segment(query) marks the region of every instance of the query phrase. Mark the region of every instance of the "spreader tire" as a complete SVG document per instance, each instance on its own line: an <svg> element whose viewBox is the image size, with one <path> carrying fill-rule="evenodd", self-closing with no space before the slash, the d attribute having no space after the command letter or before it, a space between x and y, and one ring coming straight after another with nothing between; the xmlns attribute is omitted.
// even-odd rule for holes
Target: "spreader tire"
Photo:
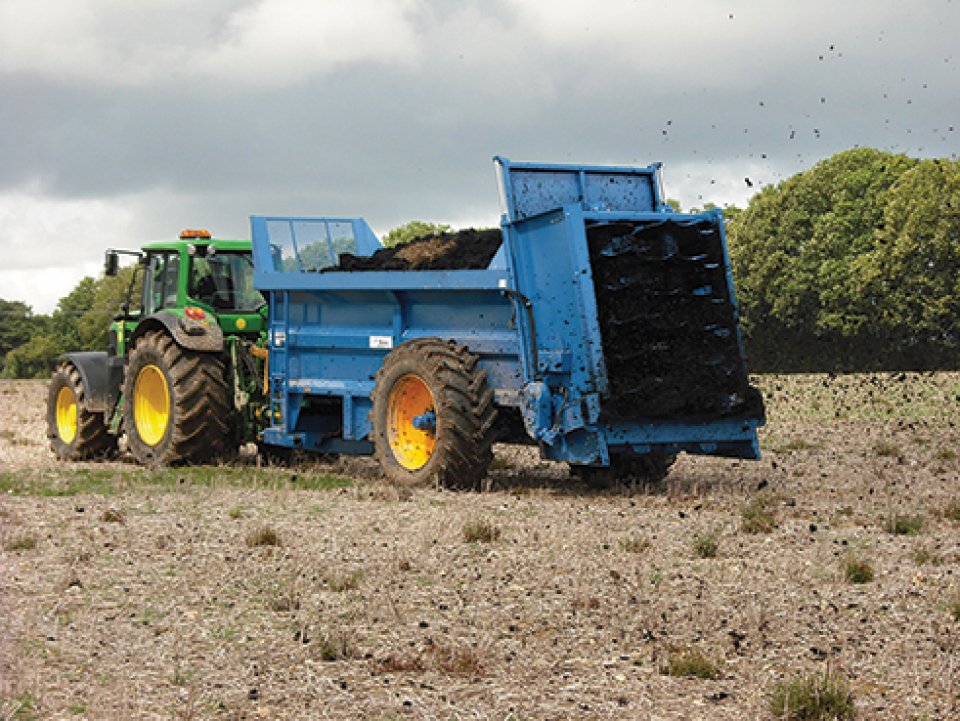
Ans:
<svg viewBox="0 0 960 721"><path fill-rule="evenodd" d="M395 483L407 486L433 484L450 488L478 489L492 460L492 446L495 436L496 411L486 372L479 367L478 357L451 339L425 338L404 343L389 353L377 374L371 414L376 457L385 475Z"/></svg>
<svg viewBox="0 0 960 721"><path fill-rule="evenodd" d="M63 363L52 375L48 391L47 410L47 434L53 451L60 460L74 461L113 456L117 449L117 438L109 433L103 413L90 411L86 406L86 393L81 374L72 363Z"/></svg>
<svg viewBox="0 0 960 721"><path fill-rule="evenodd" d="M611 487L619 483L623 485L644 484L657 484L666 477L676 459L676 454L657 452L652 452L643 455L631 456L618 455L611 458L611 465L607 467L581 466L571 465L571 472L578 477L589 486L600 489Z"/></svg>
<svg viewBox="0 0 960 721"><path fill-rule="evenodd" d="M139 463L146 465L168 465L208 462L230 457L236 450L236 423L224 361L220 354L192 351L178 346L171 336L163 332L148 332L138 340L130 354L124 381L124 401L123 420L129 449Z"/></svg>

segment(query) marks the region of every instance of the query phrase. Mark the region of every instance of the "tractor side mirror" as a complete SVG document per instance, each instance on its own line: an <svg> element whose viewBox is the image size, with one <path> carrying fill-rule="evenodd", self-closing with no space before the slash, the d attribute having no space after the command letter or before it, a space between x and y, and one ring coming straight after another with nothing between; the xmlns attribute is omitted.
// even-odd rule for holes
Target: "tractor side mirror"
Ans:
<svg viewBox="0 0 960 721"><path fill-rule="evenodd" d="M119 264L119 255L114 251L107 251L105 256L104 271L105 275L109 277L115 276L118 274Z"/></svg>

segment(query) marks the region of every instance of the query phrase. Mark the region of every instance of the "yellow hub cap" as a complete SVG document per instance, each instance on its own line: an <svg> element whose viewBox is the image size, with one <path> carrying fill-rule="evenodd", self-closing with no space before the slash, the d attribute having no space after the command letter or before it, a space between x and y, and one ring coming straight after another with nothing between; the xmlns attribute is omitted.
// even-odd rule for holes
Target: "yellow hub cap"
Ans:
<svg viewBox="0 0 960 721"><path fill-rule="evenodd" d="M387 414L388 422L388 438L394 457L403 468L413 471L420 469L430 460L436 441L435 432L429 428L421 430L415 426L413 419L435 411L435 401L430 389L419 377L412 375L403 376L393 387L389 397Z"/></svg>
<svg viewBox="0 0 960 721"><path fill-rule="evenodd" d="M64 443L69 444L73 442L77 433L77 407L75 395L71 388L64 386L59 390L56 400L56 417L57 431L60 438Z"/></svg>
<svg viewBox="0 0 960 721"><path fill-rule="evenodd" d="M167 382L163 373L156 365L147 365L140 370L135 381L133 402L135 424L141 440L149 446L157 445L165 436L170 418L170 400Z"/></svg>

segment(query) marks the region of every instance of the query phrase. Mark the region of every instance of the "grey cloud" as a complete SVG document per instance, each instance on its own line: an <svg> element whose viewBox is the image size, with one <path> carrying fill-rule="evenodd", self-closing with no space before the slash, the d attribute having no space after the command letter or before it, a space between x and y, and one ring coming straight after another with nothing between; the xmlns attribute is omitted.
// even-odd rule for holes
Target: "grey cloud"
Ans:
<svg viewBox="0 0 960 721"><path fill-rule="evenodd" d="M0 79L0 195L30 188L54 202L79 198L115 202L135 209L131 232L142 239L168 236L184 225L208 225L225 235L245 235L248 214L277 212L363 214L381 230L413 218L445 220L498 218L490 157L498 152L519 159L561 162L663 163L667 189L686 204L745 202L750 194L844 148L862 144L930 157L956 153L960 87L952 30L960 25L960 3L928 0L907 6L890 1L833 5L814 3L776 15L775 4L688 2L669 6L646 3L647 15L611 0L610 6L625 9L621 17L598 4L597 22L580 29L576 13L532 25L555 5L522 0L482 3L410 2L397 6L416 51L405 57L373 54L265 82L248 83L226 71L218 79L177 71L161 82L113 83L82 76L51 73L49 66L3 70ZM184 3L182 23L163 12L149 20L162 30L146 39L177 33L177 26L194 28L177 41L182 46L223 43L231 31L232 2ZM128 15L107 15L88 41L123 33L134 20ZM114 49L142 60L142 46Z"/></svg>

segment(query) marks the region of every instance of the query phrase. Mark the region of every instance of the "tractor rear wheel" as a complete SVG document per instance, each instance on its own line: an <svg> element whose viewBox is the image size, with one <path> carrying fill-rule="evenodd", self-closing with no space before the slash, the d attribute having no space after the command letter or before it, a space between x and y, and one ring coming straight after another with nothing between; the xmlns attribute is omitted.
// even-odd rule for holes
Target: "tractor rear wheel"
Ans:
<svg viewBox="0 0 960 721"><path fill-rule="evenodd" d="M146 465L169 465L185 463L200 463L228 457L236 450L236 422L224 360L220 354L193 351L180 347L168 334L161 332L148 332L139 339L130 353L124 381L124 398L123 421L129 449L139 463Z"/></svg>
<svg viewBox="0 0 960 721"><path fill-rule="evenodd" d="M496 413L485 370L480 369L478 356L469 352L466 346L436 338L424 338L401 344L386 357L376 377L371 414L376 457L385 475L396 484L412 486L430 483L452 488L478 489L492 460Z"/></svg>
<svg viewBox="0 0 960 721"><path fill-rule="evenodd" d="M72 363L63 363L52 375L48 392L47 411L47 434L51 444L51 449L59 459L72 461L111 456L117 451L117 438L109 433L103 413L90 411L86 406L86 394L81 374Z"/></svg>
<svg viewBox="0 0 960 721"><path fill-rule="evenodd" d="M653 452L640 455L613 455L610 467L581 466L571 465L571 472L589 486L599 489L609 488L619 483L623 485L644 484L657 484L665 478L676 459L676 454L657 452Z"/></svg>

